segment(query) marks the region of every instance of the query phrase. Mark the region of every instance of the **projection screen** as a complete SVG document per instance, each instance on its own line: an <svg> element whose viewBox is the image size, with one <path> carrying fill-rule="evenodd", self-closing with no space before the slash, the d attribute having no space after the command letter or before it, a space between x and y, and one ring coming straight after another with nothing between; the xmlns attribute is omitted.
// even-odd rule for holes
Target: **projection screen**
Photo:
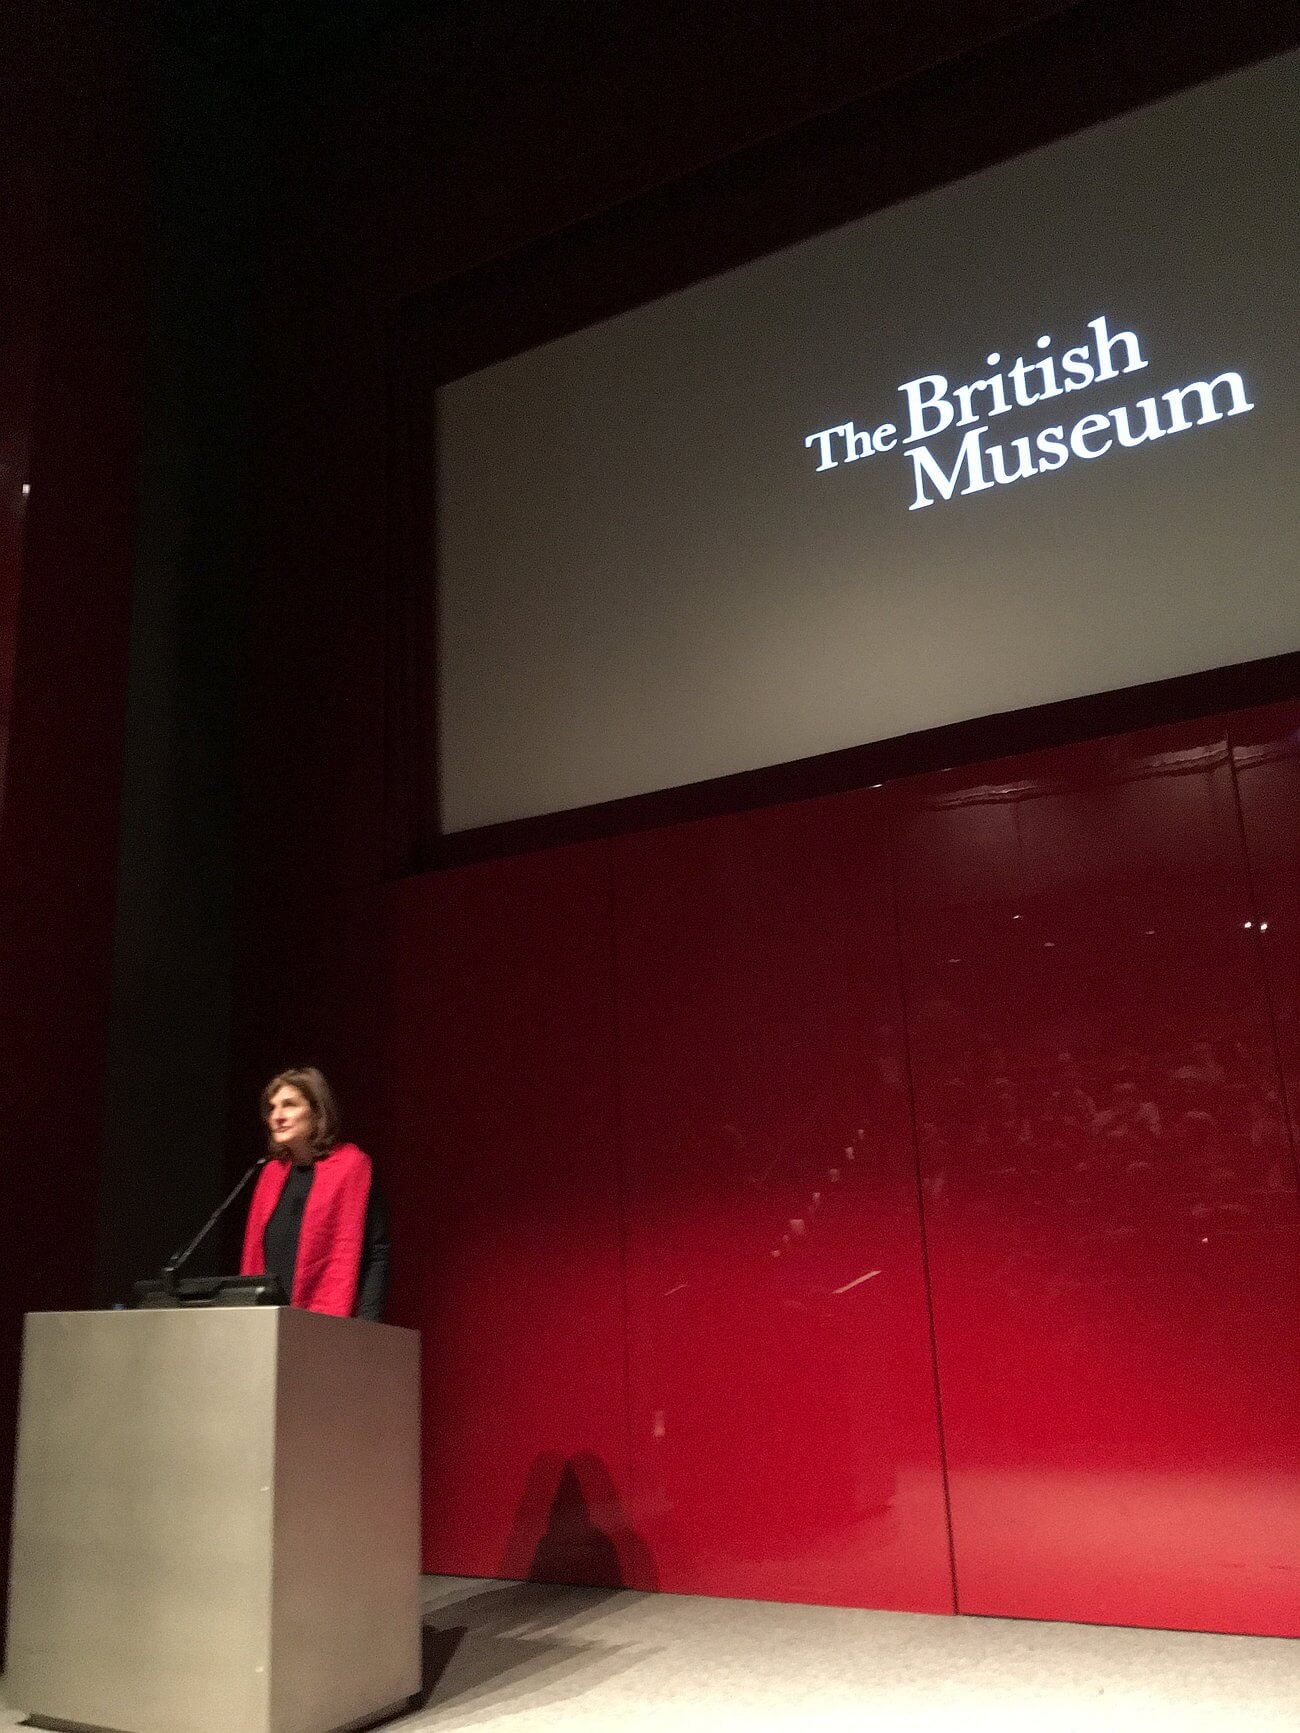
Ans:
<svg viewBox="0 0 1300 1733"><path fill-rule="evenodd" d="M1296 162L1300 133L1300 54L1287 54L855 222L444 386L437 395L436 487L441 824L447 832L663 789L986 715L1300 649Z"/></svg>

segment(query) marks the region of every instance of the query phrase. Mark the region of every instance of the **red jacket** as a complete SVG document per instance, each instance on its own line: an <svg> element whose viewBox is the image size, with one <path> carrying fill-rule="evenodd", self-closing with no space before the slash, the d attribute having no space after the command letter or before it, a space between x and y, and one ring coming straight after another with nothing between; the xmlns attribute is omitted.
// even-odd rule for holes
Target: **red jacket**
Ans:
<svg viewBox="0 0 1300 1733"><path fill-rule="evenodd" d="M336 1316L351 1316L355 1308L371 1180L371 1161L356 1145L345 1142L317 1159L312 1183L305 1205L291 1297L294 1307ZM271 1159L258 1177L251 1200L241 1263L241 1275L265 1274L264 1239L266 1227L284 1189L291 1164L287 1157Z"/></svg>

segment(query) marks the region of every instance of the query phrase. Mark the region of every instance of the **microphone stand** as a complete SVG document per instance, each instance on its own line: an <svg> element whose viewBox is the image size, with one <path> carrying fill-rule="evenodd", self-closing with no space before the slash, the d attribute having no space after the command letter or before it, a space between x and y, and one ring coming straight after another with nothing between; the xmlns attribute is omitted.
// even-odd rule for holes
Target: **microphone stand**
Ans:
<svg viewBox="0 0 1300 1733"><path fill-rule="evenodd" d="M186 1246L167 1260L160 1273L164 1289L169 1297L175 1297L177 1290L177 1276L179 1272L255 1175L271 1160L270 1153L261 1156L253 1163L195 1236Z"/></svg>

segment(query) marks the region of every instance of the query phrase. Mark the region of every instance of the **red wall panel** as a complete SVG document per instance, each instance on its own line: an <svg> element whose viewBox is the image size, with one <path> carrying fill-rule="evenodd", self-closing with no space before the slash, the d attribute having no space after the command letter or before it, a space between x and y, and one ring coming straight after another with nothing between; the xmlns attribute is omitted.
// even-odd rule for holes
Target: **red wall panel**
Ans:
<svg viewBox="0 0 1300 1733"><path fill-rule="evenodd" d="M424 1357L424 1554L428 1568L462 1574L653 1586L655 1580L627 1516L623 1300L611 1035L612 999L607 848L600 843L407 882L394 891L387 910L389 977L383 1008L392 1024L385 1089L390 1135L387 1180L394 1221L394 1272L390 1319L422 1329Z"/></svg>
<svg viewBox="0 0 1300 1733"><path fill-rule="evenodd" d="M976 1613L1300 1635L1300 1405L1293 1370L1300 1352L1300 1220L1226 734L1209 724L1092 744L926 779L900 790L897 872L960 1610Z"/></svg>
<svg viewBox="0 0 1300 1733"><path fill-rule="evenodd" d="M1300 1220L1277 1048L1297 1081L1294 967L1300 705L1230 719L1213 723L1126 737L903 784L468 868L325 904L272 970L317 1007L304 1023L386 1174L395 1223L394 1317L425 1332L425 1558L431 1568L807 1601L1297 1634ZM950 1551L926 1279L928 1253L952 1522Z"/></svg>
<svg viewBox="0 0 1300 1733"><path fill-rule="evenodd" d="M877 796L867 792L621 838L614 845L621 1091L625 1149L634 1510L668 1589L728 1595L941 1611L952 1610L952 1591L902 1029L888 852Z"/></svg>
<svg viewBox="0 0 1300 1733"><path fill-rule="evenodd" d="M1300 702L1253 711L1230 719L1230 736L1257 918L1258 950L1274 1015L1279 1062L1288 1103L1293 1149L1300 1140Z"/></svg>

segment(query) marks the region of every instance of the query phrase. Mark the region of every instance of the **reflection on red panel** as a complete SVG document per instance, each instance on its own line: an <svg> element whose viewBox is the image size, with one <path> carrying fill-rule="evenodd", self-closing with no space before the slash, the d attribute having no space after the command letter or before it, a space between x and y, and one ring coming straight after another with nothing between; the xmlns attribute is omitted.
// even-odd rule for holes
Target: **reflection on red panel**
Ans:
<svg viewBox="0 0 1300 1733"><path fill-rule="evenodd" d="M966 1612L1300 1635L1300 1232L1295 1184L1226 740L1209 726L1131 736L920 780L899 790L897 855L904 957L960 1609Z"/></svg>
<svg viewBox="0 0 1300 1733"><path fill-rule="evenodd" d="M631 1421L636 1521L652 1546L666 1589L943 1612L953 1605L885 832L877 815L880 797L867 792L628 837L614 843L621 1077L625 1149Z"/></svg>
<svg viewBox="0 0 1300 1733"><path fill-rule="evenodd" d="M654 1587L654 1573L627 1518L621 1255L611 1038L612 1002L607 848L601 843L408 882L396 889L390 905L389 1188L395 1227L391 1320L421 1328L424 1348L424 1555L427 1568L454 1573Z"/></svg>
<svg viewBox="0 0 1300 1733"><path fill-rule="evenodd" d="M1258 950L1273 1011L1280 1059L1289 1105L1293 1144L1300 1140L1300 702L1241 714L1231 719L1230 736L1258 921Z"/></svg>

